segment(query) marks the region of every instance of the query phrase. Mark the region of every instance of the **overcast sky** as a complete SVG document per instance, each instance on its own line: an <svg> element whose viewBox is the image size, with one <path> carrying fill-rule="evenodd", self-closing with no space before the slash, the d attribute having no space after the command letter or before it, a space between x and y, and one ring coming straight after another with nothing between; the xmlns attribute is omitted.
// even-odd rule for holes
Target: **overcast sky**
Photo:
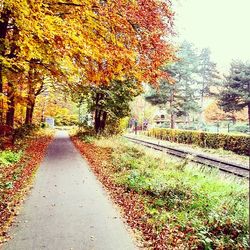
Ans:
<svg viewBox="0 0 250 250"><path fill-rule="evenodd" d="M228 68L232 59L240 59L244 61L250 61L250 0L175 0L176 22L175 20L176 29L179 34L180 40L185 39L195 44L197 48L209 47L212 53L213 59L217 64L219 68L225 72Z"/></svg>

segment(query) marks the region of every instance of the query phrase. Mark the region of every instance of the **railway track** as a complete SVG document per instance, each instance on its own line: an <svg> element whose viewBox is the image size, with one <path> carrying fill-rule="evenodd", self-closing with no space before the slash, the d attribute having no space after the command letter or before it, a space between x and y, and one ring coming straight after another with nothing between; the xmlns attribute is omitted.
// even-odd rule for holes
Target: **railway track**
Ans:
<svg viewBox="0 0 250 250"><path fill-rule="evenodd" d="M189 155L193 155L192 161L201 164L206 165L210 167L215 167L221 170L222 171L236 175L242 177L249 178L249 168L246 166L226 161L201 154L194 154L191 152L180 149L178 149L163 145L159 145L159 144L134 138L127 136L123 136L128 140L141 145L160 151L164 152L168 154L176 156L181 158L185 158Z"/></svg>

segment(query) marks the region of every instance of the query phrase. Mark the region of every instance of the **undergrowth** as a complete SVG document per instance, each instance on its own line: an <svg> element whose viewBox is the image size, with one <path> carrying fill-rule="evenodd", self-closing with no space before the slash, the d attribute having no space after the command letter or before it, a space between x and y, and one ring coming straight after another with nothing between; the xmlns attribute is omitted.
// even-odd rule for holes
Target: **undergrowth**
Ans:
<svg viewBox="0 0 250 250"><path fill-rule="evenodd" d="M11 224L11 222L16 215L19 206L23 200L26 193L32 185L32 178L45 153L45 151L52 138L53 132L52 130L43 129L39 130L36 130L30 131L20 131L20 137L18 137L14 146L7 150L0 151L0 245L9 239L8 228Z"/></svg>
<svg viewBox="0 0 250 250"><path fill-rule="evenodd" d="M16 152L14 152L10 150L5 150L1 152L0 153L0 167L3 166L9 165L15 163L19 161L21 157L23 152L20 150Z"/></svg>
<svg viewBox="0 0 250 250"><path fill-rule="evenodd" d="M89 142L95 143L99 147L112 149L110 167L112 167L114 181L119 184L130 190L134 190L142 196L147 217L147 222L153 224L157 231L161 231L164 226L169 226L174 233L176 229L185 235L185 240L194 242L199 249L248 249L249 246L248 237L249 232L248 189L247 181L223 175L216 170L206 169L202 169L189 163L187 159L178 162L171 160L165 155L148 150L119 138L99 138L98 140L92 137L85 136L81 139L85 139Z"/></svg>

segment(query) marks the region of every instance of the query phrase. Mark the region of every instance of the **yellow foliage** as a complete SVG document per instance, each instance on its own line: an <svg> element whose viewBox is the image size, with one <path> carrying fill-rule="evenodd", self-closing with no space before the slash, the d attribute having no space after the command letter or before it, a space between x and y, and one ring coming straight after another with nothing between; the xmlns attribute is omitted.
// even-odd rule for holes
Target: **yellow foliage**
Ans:
<svg viewBox="0 0 250 250"><path fill-rule="evenodd" d="M143 1L130 0L108 1L84 0L65 1L51 0L2 0L0 6L0 22L5 22L11 25L13 29L8 29L4 38L0 40L0 69L8 80L2 84L4 89L12 87L12 94L16 96L16 103L24 105L35 102L36 94L44 83L46 79L50 79L63 89L68 88L73 91L81 91L85 84L108 84L114 80L123 80L133 77L139 81L155 81L160 73L159 67L165 60L172 61L174 57L172 47L165 44L161 38L169 34L168 25L161 20L171 19L171 11L162 1L152 0L147 3L147 8L144 8ZM16 78L17 72L21 77Z"/></svg>

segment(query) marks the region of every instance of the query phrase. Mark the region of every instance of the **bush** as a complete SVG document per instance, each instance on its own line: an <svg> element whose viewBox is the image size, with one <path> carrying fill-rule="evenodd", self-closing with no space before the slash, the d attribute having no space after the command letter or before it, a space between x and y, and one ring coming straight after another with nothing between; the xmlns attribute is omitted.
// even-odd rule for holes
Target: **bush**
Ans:
<svg viewBox="0 0 250 250"><path fill-rule="evenodd" d="M3 166L15 163L19 161L22 155L22 151L14 152L9 150L5 150L5 151L0 152L0 165L5 165Z"/></svg>
<svg viewBox="0 0 250 250"><path fill-rule="evenodd" d="M44 128L48 127L47 123L43 122L42 122L40 126L42 127L40 128Z"/></svg>
<svg viewBox="0 0 250 250"><path fill-rule="evenodd" d="M59 115L55 116L55 125L58 126L73 126L78 124L78 120L76 115Z"/></svg>
<svg viewBox="0 0 250 250"><path fill-rule="evenodd" d="M124 125L122 121L122 119L114 117L108 117L105 128L102 134L102 135L106 136L115 135L121 134L124 130Z"/></svg>
<svg viewBox="0 0 250 250"><path fill-rule="evenodd" d="M29 135L30 135L39 129L39 127L35 125L31 124L33 125L24 125L15 129L14 131L14 135L15 139L21 139Z"/></svg>
<svg viewBox="0 0 250 250"><path fill-rule="evenodd" d="M163 140L167 140L173 142L188 144L193 144L202 147L215 148L213 149L221 148L232 151L236 153L245 155L250 156L250 136L244 135L233 135L218 133L203 132L187 130L163 129L159 128L155 128L148 131L145 133L149 136L158 138Z"/></svg>
<svg viewBox="0 0 250 250"><path fill-rule="evenodd" d="M233 126L233 131L244 133L246 133L250 132L249 130L249 126L246 124L244 125L238 125L234 127Z"/></svg>

